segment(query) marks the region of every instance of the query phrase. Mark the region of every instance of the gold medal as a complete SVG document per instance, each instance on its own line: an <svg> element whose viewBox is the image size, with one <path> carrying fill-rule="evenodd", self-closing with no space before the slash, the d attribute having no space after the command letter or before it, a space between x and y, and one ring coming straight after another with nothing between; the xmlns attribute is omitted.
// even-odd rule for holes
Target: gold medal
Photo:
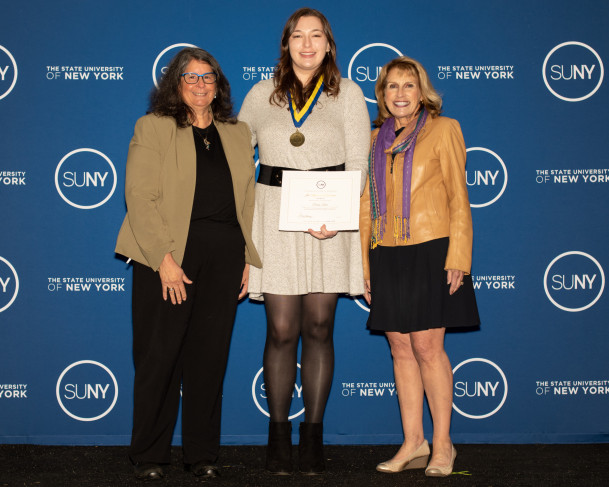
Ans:
<svg viewBox="0 0 609 487"><path fill-rule="evenodd" d="M305 136L297 130L290 137L290 142L293 146L298 147L300 147L305 141Z"/></svg>

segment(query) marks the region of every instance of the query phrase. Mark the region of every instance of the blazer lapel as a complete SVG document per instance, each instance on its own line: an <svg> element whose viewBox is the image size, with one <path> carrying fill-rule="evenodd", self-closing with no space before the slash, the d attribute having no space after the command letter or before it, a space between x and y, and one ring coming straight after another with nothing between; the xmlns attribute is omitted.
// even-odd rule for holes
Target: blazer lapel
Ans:
<svg viewBox="0 0 609 487"><path fill-rule="evenodd" d="M226 126L226 124L214 122L220 136L221 141L224 152L229 166L229 169L233 178L233 182L235 179L235 175L238 170L239 159L234 149L234 144L231 143L231 137L229 131Z"/></svg>
<svg viewBox="0 0 609 487"><path fill-rule="evenodd" d="M178 196L179 206L186 211L182 212L184 220L181 225L188 230L192 209L196 185L196 151L192 129L191 127L183 128L177 127L175 141L176 166L177 178L181 187L181 195Z"/></svg>
<svg viewBox="0 0 609 487"><path fill-rule="evenodd" d="M176 163L180 172L194 181L196 176L196 150L192 131L192 127L182 128L177 127L176 130Z"/></svg>

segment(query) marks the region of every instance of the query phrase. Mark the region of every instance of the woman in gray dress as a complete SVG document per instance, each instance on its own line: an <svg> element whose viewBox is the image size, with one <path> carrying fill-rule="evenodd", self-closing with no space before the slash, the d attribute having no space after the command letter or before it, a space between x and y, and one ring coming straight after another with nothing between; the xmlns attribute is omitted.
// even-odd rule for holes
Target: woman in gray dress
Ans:
<svg viewBox="0 0 609 487"><path fill-rule="evenodd" d="M359 170L362 176L362 190L366 176L370 131L370 122L363 94L356 84L341 77L336 64L336 47L330 26L324 15L313 9L303 8L293 13L285 25L281 40L281 52L274 79L262 81L254 86L244 101L239 118L249 124L260 154L260 173L256 187L253 239L263 261L263 269L252 269L249 284L250 299L264 300L267 317L267 333L263 364L270 419L266 467L274 474L288 474L292 471L291 456L291 424L288 419L296 375L298 342L302 336L301 376L306 420L300 425L299 468L303 473L314 474L323 472L323 417L332 380L334 363L333 336L334 316L339 293L358 295L364 291L358 231L330 232L324 226L304 232L278 231L282 170Z"/></svg>

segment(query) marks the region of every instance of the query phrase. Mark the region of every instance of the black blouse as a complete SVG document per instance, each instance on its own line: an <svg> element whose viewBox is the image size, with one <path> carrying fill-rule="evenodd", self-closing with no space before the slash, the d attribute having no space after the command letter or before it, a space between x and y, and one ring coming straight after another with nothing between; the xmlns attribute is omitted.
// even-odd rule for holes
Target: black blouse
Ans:
<svg viewBox="0 0 609 487"><path fill-rule="evenodd" d="M191 217L191 222L205 220L234 225L238 225L231 174L218 131L213 123L208 127L203 129L193 126L193 135L195 143L197 168L196 173L196 184Z"/></svg>

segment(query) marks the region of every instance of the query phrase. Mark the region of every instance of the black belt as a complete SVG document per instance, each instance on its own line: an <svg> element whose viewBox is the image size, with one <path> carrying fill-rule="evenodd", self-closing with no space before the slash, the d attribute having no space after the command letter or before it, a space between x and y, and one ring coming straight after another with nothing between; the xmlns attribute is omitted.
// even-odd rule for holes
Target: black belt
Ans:
<svg viewBox="0 0 609 487"><path fill-rule="evenodd" d="M299 169L288 168L275 166L271 166L260 164L259 167L259 174L257 182L265 185L281 187L282 185L282 179L283 171L293 171ZM345 163L334 166L323 167L310 169L310 171L345 171Z"/></svg>

